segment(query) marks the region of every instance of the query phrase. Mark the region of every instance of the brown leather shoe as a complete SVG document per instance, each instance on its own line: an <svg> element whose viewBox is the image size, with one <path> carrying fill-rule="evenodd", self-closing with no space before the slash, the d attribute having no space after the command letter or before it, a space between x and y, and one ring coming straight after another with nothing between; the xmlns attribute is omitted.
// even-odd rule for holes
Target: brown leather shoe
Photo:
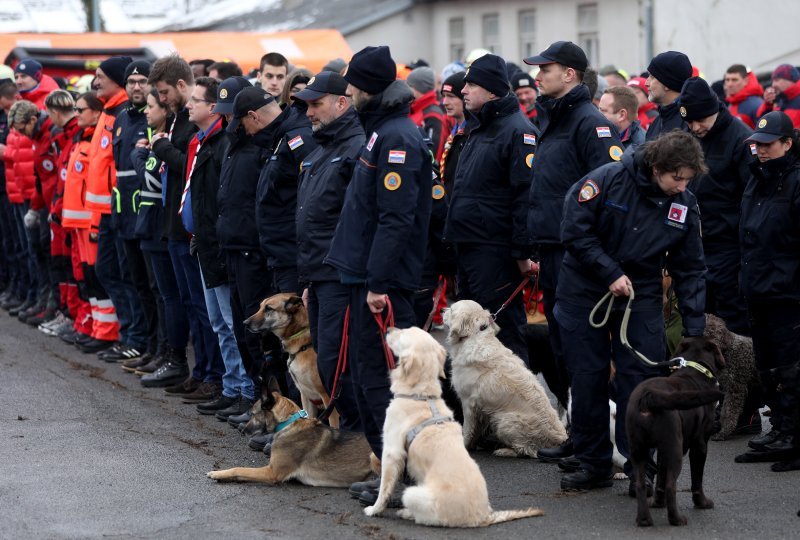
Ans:
<svg viewBox="0 0 800 540"><path fill-rule="evenodd" d="M164 388L166 394L176 396L186 396L191 394L197 390L201 385L202 381L194 378L190 375L181 383Z"/></svg>
<svg viewBox="0 0 800 540"><path fill-rule="evenodd" d="M218 398L221 394L222 389L221 384L209 383L202 382L192 393L183 396L182 402L188 404L198 404L212 401Z"/></svg>
<svg viewBox="0 0 800 540"><path fill-rule="evenodd" d="M139 369L145 366L151 362L154 357L149 353L145 353L144 355L124 361L121 365L121 368L126 371L131 373L135 373Z"/></svg>

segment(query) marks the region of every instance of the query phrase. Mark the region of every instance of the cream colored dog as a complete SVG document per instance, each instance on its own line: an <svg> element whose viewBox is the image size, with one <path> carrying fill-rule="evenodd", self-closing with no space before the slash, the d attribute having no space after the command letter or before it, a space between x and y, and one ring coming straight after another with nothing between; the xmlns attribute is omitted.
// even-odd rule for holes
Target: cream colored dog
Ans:
<svg viewBox="0 0 800 540"><path fill-rule="evenodd" d="M489 312L473 301L463 299L444 312L444 321L448 328L448 341L452 358L452 384L462 403L464 415L464 445L471 450L483 434L492 432L506 448L498 448L493 455L504 457L526 456L535 457L538 449L557 446L567 439L566 431L537 378L520 360L496 338L498 328Z"/></svg>
<svg viewBox="0 0 800 540"><path fill-rule="evenodd" d="M394 396L387 410L383 431L383 447L380 491L375 505L364 509L365 515L372 516L382 513L405 467L417 485L405 489L402 498L404 507L397 515L424 525L452 527L480 527L521 518L543 515L542 511L534 508L494 512L489 503L486 483L477 465L463 446L460 425L452 419L452 413L441 398L441 388L438 378L444 376L445 350L426 331L413 327L401 330L391 328L387 334L387 343L397 357L397 368L391 372L391 390ZM417 434L409 440L409 432Z"/></svg>

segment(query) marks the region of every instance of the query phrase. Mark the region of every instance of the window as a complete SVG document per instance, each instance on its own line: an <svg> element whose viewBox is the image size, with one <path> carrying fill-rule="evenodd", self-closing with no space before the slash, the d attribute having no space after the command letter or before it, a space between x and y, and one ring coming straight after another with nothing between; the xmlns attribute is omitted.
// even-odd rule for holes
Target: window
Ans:
<svg viewBox="0 0 800 540"><path fill-rule="evenodd" d="M450 58L452 61L463 60L465 55L464 19L463 17L449 19L449 38Z"/></svg>
<svg viewBox="0 0 800 540"><path fill-rule="evenodd" d="M578 44L585 52L591 66L597 66L599 59L598 17L598 8L597 3L578 5Z"/></svg>
<svg viewBox="0 0 800 540"><path fill-rule="evenodd" d="M535 45L536 19L536 10L519 11L519 49L521 58L526 58L534 55L538 52Z"/></svg>
<svg viewBox="0 0 800 540"><path fill-rule="evenodd" d="M500 55L499 17L497 13L484 15L482 19L483 37L483 46L493 54Z"/></svg>

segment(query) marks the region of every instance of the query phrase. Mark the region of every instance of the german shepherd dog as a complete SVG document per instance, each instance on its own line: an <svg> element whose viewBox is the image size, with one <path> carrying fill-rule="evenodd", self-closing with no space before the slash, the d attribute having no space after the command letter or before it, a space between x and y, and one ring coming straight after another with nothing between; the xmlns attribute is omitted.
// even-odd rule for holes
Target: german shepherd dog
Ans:
<svg viewBox="0 0 800 540"><path fill-rule="evenodd" d="M246 326L253 333L271 332L280 339L283 349L289 356L287 364L288 370L301 395L301 403L305 411L312 417L316 417L318 413L329 405L330 397L321 380L317 365L317 355L312 345L307 311L301 298L291 293L280 293L262 300L259 310L252 316L244 321ZM339 414L334 409L329 416L329 424L335 428L339 428Z"/></svg>
<svg viewBox="0 0 800 540"><path fill-rule="evenodd" d="M667 506L669 524L674 525L686 525L686 517L678 513L676 502L676 482L681 470L683 454L689 452L691 471L691 487L693 502L696 508L705 509L713 508L713 502L704 494L702 482L708 442L713 431L715 405L724 395L718 388L716 376L725 366L724 357L716 344L704 337L685 338L676 349L675 356L682 357L691 363L681 367L668 377L655 377L640 383L631 394L626 413L626 423L630 449L630 459L634 470L638 508L636 522L638 526L653 526L653 521L647 504L645 470L651 448L656 448L658 455L658 472L653 507L660 508Z"/></svg>
<svg viewBox="0 0 800 540"><path fill-rule="evenodd" d="M225 470L208 472L207 477L220 481L255 482L278 484L290 480L296 480L306 485L322 487L348 487L353 483L368 479L372 474L380 471L379 461L371 451L364 434L337 430L325 425L313 418L299 417L275 433L272 444L270 460L268 466L257 468L239 467ZM266 431L273 431L301 410L295 403L281 395L276 381L273 377L262 391L262 406Z"/></svg>

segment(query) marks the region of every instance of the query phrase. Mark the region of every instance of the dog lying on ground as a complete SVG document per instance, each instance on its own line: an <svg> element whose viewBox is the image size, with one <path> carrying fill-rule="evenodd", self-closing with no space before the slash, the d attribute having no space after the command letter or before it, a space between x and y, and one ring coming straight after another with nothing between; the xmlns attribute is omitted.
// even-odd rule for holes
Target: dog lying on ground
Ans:
<svg viewBox="0 0 800 540"><path fill-rule="evenodd" d="M534 508L495 512L490 507L486 483L477 465L463 446L460 426L452 418L452 413L441 398L441 387L437 378L444 376L445 350L433 337L421 329L413 327L404 330L392 329L387 333L387 343L397 357L397 367L391 373L391 390L394 396L388 407L383 428L383 453L381 461L381 484L375 505L365 508L365 515L372 516L382 513L405 467L410 475L417 482L416 486L406 488L402 497L404 507L397 515L424 525L452 527L480 527L511 520L542 515L542 511Z"/></svg>
<svg viewBox="0 0 800 540"><path fill-rule="evenodd" d="M337 430L303 414L294 402L282 396L275 380L271 379L261 398L266 431L276 431L273 441L269 465L258 468L235 468L207 473L207 477L221 481L258 482L276 484L291 480L296 480L306 485L324 487L349 487L352 483L365 480L379 471L379 465L363 434Z"/></svg>
<svg viewBox="0 0 800 540"><path fill-rule="evenodd" d="M307 311L300 297L289 293L280 293L263 300L258 311L244 322L246 326L253 333L272 332L280 339L283 349L289 356L287 364L288 370L301 395L302 408L313 418L330 404L330 399L318 372L316 351L313 349ZM334 410L329 417L329 424L335 428L339 427L339 414Z"/></svg>
<svg viewBox="0 0 800 540"><path fill-rule="evenodd" d="M496 338L498 328L488 311L473 301L463 299L444 311L444 320L448 330L447 338L452 357L452 383L462 403L464 415L464 445L471 450L479 438L490 431L507 447L495 450L494 455L504 457L526 456L536 457L537 449L558 446L567 439L566 431L537 378L518 358Z"/></svg>
<svg viewBox="0 0 800 540"><path fill-rule="evenodd" d="M706 323L705 336L713 341L718 345L725 360L726 369L719 375L719 384L725 395L721 409L720 418L721 430L712 436L712 440L725 440L732 434L743 411L748 394L752 391L760 391L760 379L755 366L752 339L730 332L721 318L706 313Z"/></svg>
<svg viewBox="0 0 800 540"><path fill-rule="evenodd" d="M676 370L668 377L651 378L639 384L631 395L626 413L626 424L630 449L630 459L634 469L638 507L636 522L638 526L652 526L653 522L647 503L645 471L650 449L656 447L658 456L658 469L653 506L660 508L666 503L670 525L686 525L686 517L678 513L676 501L676 483L681 470L683 456L688 450L691 467L691 491L695 507L703 509L713 508L713 502L704 494L702 481L708 442L713 430L715 403L724 396L717 388L716 376L725 366L725 360L716 344L704 337L683 339L674 355L684 358L690 364Z"/></svg>

